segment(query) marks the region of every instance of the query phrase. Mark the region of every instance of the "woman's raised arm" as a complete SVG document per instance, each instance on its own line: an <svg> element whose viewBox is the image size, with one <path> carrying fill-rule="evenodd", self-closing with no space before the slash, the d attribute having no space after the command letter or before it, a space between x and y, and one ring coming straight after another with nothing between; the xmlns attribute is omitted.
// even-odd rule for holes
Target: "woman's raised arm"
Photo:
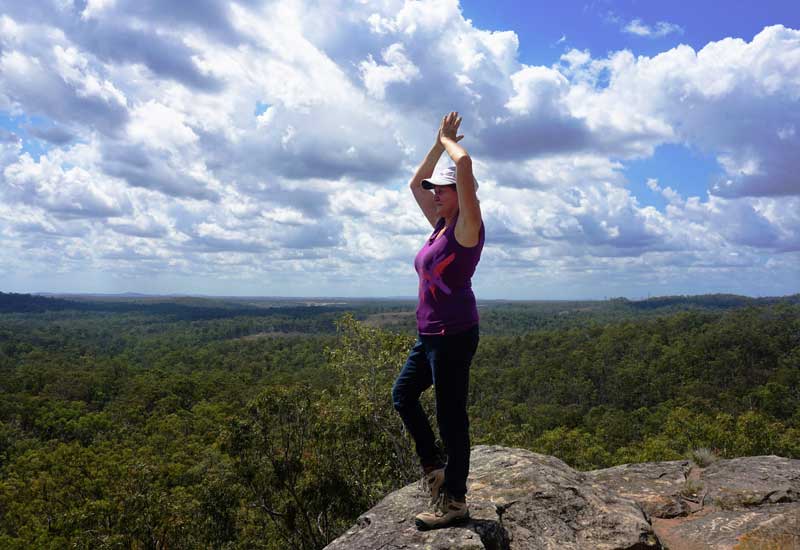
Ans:
<svg viewBox="0 0 800 550"><path fill-rule="evenodd" d="M442 154L445 150L445 145L441 142L442 132L445 122L449 115L446 115L440 124L434 144L417 170L414 176L408 184L420 208L432 227L435 227L438 220L434 199L434 195L431 191L424 189L421 185L422 181L432 176L437 163ZM453 136L453 141L457 143L465 136L461 135L459 136Z"/></svg>
<svg viewBox="0 0 800 550"><path fill-rule="evenodd" d="M464 136L456 136L461 120L457 112L450 112L443 120L439 133L439 139L456 166L456 175L459 205L459 217L456 231L463 236L466 232L466 240L470 242L477 242L482 219L479 203L477 198L471 158L465 149L457 143Z"/></svg>
<svg viewBox="0 0 800 550"><path fill-rule="evenodd" d="M445 149L443 145L437 141L428 153L416 172L409 184L409 186L420 208L433 228L438 220L434 199L434 194L430 191L423 188L421 184L424 179L431 177L438 161Z"/></svg>

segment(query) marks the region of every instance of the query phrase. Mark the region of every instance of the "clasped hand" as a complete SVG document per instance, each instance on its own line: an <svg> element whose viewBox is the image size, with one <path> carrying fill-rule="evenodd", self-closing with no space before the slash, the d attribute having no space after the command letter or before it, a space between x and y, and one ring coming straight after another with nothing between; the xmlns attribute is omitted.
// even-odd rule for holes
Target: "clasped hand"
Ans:
<svg viewBox="0 0 800 550"><path fill-rule="evenodd" d="M443 145L444 145L444 140L448 139L457 142L463 139L464 135L457 135L457 132L462 119L457 112L451 112L444 116L440 125L437 136L437 143Z"/></svg>

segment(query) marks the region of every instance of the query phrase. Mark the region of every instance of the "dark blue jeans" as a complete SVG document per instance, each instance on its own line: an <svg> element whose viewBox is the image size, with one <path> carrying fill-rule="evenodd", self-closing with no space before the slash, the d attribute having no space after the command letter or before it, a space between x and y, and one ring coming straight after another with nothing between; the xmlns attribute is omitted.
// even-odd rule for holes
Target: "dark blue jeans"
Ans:
<svg viewBox="0 0 800 550"><path fill-rule="evenodd" d="M445 471L445 485L452 496L459 498L465 496L467 491L466 482L468 477L470 452L469 423L467 409L470 364L478 346L480 328L476 325L466 331L450 335L419 335L392 389L393 404L415 442L416 451L423 465L441 464L433 432L419 400L419 395L433 384L435 394L437 423L447 456Z"/></svg>

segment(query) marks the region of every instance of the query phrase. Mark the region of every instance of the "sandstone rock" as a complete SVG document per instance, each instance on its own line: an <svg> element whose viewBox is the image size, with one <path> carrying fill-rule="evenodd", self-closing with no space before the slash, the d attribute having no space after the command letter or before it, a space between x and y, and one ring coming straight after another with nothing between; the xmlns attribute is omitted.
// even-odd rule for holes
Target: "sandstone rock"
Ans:
<svg viewBox="0 0 800 550"><path fill-rule="evenodd" d="M687 461L674 461L624 465L586 473L599 491L603 485L623 496L633 498L645 511L660 542L671 550L728 549L800 550L800 461L774 456L760 456L718 460L706 468L700 468Z"/></svg>
<svg viewBox="0 0 800 550"><path fill-rule="evenodd" d="M691 469L691 461L667 461L637 464L626 464L606 469L589 471L585 473L597 490L612 489L619 495L633 499L640 504L648 517L669 518L689 514L692 508L691 494L683 495L686 489L687 477Z"/></svg>
<svg viewBox="0 0 800 550"><path fill-rule="evenodd" d="M328 546L326 550L355 549L519 549L640 549L659 548L652 529L635 502L603 489L598 491L587 482L584 475L556 458L524 450L490 446L475 446L471 453L468 501L472 519L468 525L423 532L416 530L413 516L426 509L425 496L414 484L392 493L358 519L357 524ZM500 519L495 506L513 502Z"/></svg>
<svg viewBox="0 0 800 550"><path fill-rule="evenodd" d="M800 461L776 456L759 456L757 457L745 457L718 461L701 471L700 481L703 485L705 493L703 502L705 506L712 505L722 508L758 506L762 504L793 502L800 500Z"/></svg>
<svg viewBox="0 0 800 550"><path fill-rule="evenodd" d="M662 544L671 550L757 550L800 550L800 521L800 503L767 505L753 509L735 510L723 510L708 508L684 518L654 519L654 527Z"/></svg>
<svg viewBox="0 0 800 550"><path fill-rule="evenodd" d="M414 516L426 508L426 497L415 484L393 492L359 518L358 523L331 544L325 550L355 549L491 549L583 549L756 550L800 550L800 460L768 456L720 460L703 469L686 460L626 465L579 473L554 457L523 450L493 446L477 446L472 449L468 499L472 518L466 526L420 532L414 525ZM500 518L496 510L512 502Z"/></svg>

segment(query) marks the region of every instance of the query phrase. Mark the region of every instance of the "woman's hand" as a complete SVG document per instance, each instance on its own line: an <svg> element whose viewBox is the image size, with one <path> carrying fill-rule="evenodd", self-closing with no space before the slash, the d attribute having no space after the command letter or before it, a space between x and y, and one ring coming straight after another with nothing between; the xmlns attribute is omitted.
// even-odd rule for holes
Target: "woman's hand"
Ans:
<svg viewBox="0 0 800 550"><path fill-rule="evenodd" d="M444 116L440 125L437 136L437 143L444 145L444 139L448 139L457 142L464 138L464 135L457 135L457 131L462 119L459 117L457 112L452 112Z"/></svg>

